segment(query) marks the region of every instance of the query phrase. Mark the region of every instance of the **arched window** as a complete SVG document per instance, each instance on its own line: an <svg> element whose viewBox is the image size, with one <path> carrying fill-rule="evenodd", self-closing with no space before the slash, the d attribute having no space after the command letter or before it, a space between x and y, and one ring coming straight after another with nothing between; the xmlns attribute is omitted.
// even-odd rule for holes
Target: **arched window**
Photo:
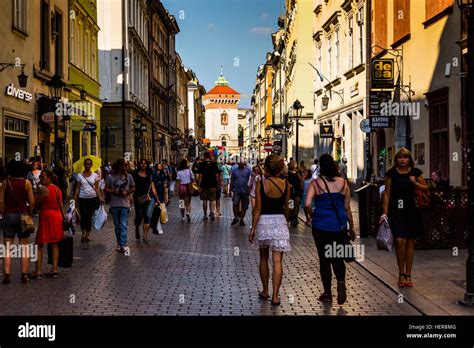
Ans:
<svg viewBox="0 0 474 348"><path fill-rule="evenodd" d="M221 125L228 125L228 116L227 112L224 111L221 115Z"/></svg>

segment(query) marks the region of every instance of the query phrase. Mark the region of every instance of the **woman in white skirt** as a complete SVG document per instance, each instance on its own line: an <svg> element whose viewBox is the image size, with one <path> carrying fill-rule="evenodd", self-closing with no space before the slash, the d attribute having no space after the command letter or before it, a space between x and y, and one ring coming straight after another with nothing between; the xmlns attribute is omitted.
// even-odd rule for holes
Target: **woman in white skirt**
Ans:
<svg viewBox="0 0 474 348"><path fill-rule="evenodd" d="M290 251L288 222L290 211L289 206L290 192L287 182L279 177L283 170L285 165L283 159L276 155L270 155L265 160L265 180L256 182L256 201L253 212L252 228L249 235L249 242L253 243L256 236L260 252L260 273L263 289L259 294L260 299L270 299L268 284L269 282L269 252L272 251L273 270L272 279L272 284L273 292L271 300L272 305L280 306L279 289L281 284L283 271L282 262L284 252Z"/></svg>

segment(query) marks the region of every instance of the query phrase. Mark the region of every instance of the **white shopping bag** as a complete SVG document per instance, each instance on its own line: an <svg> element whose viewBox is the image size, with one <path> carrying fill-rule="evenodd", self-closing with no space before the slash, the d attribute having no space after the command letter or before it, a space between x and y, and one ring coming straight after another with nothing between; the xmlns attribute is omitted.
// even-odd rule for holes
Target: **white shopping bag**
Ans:
<svg viewBox="0 0 474 348"><path fill-rule="evenodd" d="M93 218L93 222L94 228L98 231L102 229L105 224L107 220L107 214L105 210L103 205L101 205L99 209L95 211Z"/></svg>
<svg viewBox="0 0 474 348"><path fill-rule="evenodd" d="M391 252L393 247L393 236L387 218L384 218L384 221L380 224L377 235L376 239L377 245L377 249L380 250L385 250L389 252Z"/></svg>

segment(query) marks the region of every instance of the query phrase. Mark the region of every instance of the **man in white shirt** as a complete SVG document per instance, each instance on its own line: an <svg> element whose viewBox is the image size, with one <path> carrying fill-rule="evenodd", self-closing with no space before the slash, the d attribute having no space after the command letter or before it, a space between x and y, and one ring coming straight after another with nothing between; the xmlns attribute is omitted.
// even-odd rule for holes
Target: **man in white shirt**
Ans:
<svg viewBox="0 0 474 348"><path fill-rule="evenodd" d="M310 169L311 170L312 178L312 179L316 179L319 178L320 174L320 170L319 163L318 159L315 159L313 164Z"/></svg>

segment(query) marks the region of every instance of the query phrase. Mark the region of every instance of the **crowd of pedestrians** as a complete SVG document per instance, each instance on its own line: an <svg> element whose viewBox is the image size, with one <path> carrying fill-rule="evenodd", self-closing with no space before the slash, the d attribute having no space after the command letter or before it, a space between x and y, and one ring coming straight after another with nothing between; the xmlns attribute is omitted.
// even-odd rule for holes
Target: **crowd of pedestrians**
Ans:
<svg viewBox="0 0 474 348"><path fill-rule="evenodd" d="M258 245L260 257L259 269L262 287L258 298L270 300L273 305L280 305L279 291L283 276L283 254L291 251L290 229L298 226L300 209L304 211L306 225L311 228L319 259L319 270L324 291L318 298L323 302L333 302L332 282L333 272L337 282L337 304L345 303L347 295L345 258L332 255L327 251L335 245L344 245L355 238L354 225L350 204L351 192L347 176L347 161L344 157L338 164L329 154L323 155L308 167L291 159L287 162L273 153L251 167L243 158L236 161L218 160L209 152L205 152L203 158L181 159L178 164L164 160L160 163L152 163L146 159L131 163L120 157L113 165L106 163L102 168L95 168L92 159L84 159L82 171L74 174L71 196L77 208L81 231L81 244L90 243L94 214L105 203L112 217L117 244L115 251L125 253L127 249L127 229L130 213L134 209L135 239L149 244L149 231L156 228L153 216L161 215L171 203L179 205L181 223L192 223L192 197L199 197L202 202L202 223L211 223L222 217L221 200L231 198L233 215L230 226L245 226L246 212L251 204L251 223L248 241ZM32 157L29 162L10 160L5 170L0 165L0 213L2 217L4 244L13 244L16 237L20 245L28 245L35 228L31 228L31 217L38 214L35 243L38 247L38 257L34 273L28 273L28 256L21 259L21 281L25 283L32 279L42 279L43 246L50 245L52 260L52 270L43 276L58 278L59 243L64 237L64 204L68 196L68 173L61 162L52 170L44 165L40 157ZM409 150L402 149L396 154L394 167L386 173L382 220L389 220L395 240L400 279L398 285L410 287L413 283L411 276L415 241L421 229L419 215L413 198L416 190L429 190L420 170L416 168ZM3 284L10 284L11 258L5 257ZM270 291L270 253L272 261L272 288ZM399 207L400 200L406 202L404 210Z"/></svg>

